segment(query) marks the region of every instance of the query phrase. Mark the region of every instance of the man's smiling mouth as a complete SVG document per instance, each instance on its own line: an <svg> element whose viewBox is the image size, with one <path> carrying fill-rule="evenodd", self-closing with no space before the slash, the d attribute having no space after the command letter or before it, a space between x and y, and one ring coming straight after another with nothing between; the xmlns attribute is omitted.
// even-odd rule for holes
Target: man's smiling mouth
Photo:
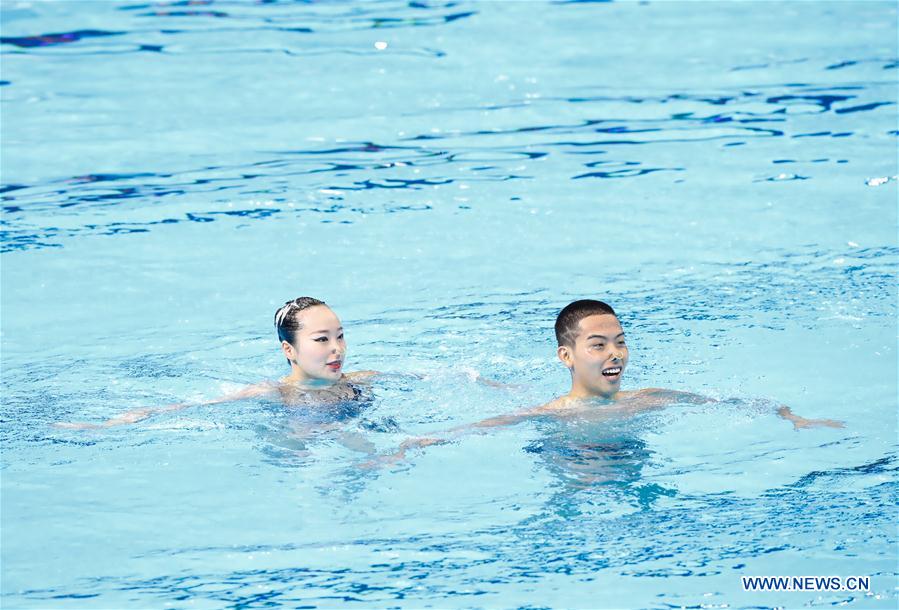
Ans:
<svg viewBox="0 0 899 610"><path fill-rule="evenodd" d="M602 374L608 377L613 377L619 375L622 371L622 367L612 367L603 369Z"/></svg>

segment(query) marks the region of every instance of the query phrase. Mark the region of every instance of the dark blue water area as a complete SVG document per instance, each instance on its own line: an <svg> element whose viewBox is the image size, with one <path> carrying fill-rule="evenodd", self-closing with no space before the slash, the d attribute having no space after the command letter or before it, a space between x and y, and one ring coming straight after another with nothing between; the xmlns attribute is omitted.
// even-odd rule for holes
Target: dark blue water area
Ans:
<svg viewBox="0 0 899 610"><path fill-rule="evenodd" d="M12 37L0 37L0 44L5 44L21 48L28 48L70 43L77 42L84 39L97 37L122 35L125 32L112 32L97 30L80 30L71 32L43 34L36 36Z"/></svg>

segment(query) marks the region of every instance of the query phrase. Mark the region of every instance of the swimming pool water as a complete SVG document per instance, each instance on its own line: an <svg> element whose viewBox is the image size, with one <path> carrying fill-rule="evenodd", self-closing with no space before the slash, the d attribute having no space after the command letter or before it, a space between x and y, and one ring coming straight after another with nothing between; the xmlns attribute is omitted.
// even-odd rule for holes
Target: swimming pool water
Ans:
<svg viewBox="0 0 899 610"><path fill-rule="evenodd" d="M2 496L2 605L6 608L435 607L702 608L834 606L894 608L897 594L897 24L894 2L193 2L4 2L2 14ZM708 406L684 405L607 424L531 422L415 452L403 464L365 469L367 442L386 454L405 439L541 403L568 390L567 373L555 359L551 323L564 304L584 296L606 300L618 310L632 350L624 387L667 387L735 400ZM297 414L267 402L200 407L105 431L53 429L54 421L100 421L131 408L204 398L286 373L270 321L277 305L307 293L328 301L345 322L349 369L385 370L362 417L343 422L356 451L328 432L297 439ZM871 592L744 592L741 575L870 575ZM805 416L843 419L847 428L795 431L772 413L779 402ZM510 386L496 389L473 381L474 371Z"/></svg>

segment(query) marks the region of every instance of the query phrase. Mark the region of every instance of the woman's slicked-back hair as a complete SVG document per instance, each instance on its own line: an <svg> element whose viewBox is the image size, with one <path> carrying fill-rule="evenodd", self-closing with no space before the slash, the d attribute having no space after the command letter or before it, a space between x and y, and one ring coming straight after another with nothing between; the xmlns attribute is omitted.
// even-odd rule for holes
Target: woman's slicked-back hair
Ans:
<svg viewBox="0 0 899 610"><path fill-rule="evenodd" d="M573 346L579 329L579 323L583 318L593 315L610 315L617 316L611 306L598 300L578 300L567 305L559 314L555 323L555 333L558 345Z"/></svg>
<svg viewBox="0 0 899 610"><path fill-rule="evenodd" d="M310 297L299 297L286 303L276 311L274 321L276 328L279 341L286 341L293 346L296 335L296 332L302 328L299 318L297 314L302 311L311 307L321 305L326 307L326 302Z"/></svg>

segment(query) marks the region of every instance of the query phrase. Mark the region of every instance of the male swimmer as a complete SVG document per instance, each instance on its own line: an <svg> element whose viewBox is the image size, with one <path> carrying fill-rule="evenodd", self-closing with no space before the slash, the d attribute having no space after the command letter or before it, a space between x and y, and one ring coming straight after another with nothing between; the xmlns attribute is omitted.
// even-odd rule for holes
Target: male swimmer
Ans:
<svg viewBox="0 0 899 610"><path fill-rule="evenodd" d="M514 413L495 417L449 430L444 436L452 437L486 428L513 425L529 419L545 417L591 419L599 420L630 415L675 404L703 404L719 402L714 399L686 392L653 388L630 391L621 391L621 381L627 367L629 355L624 332L614 310L607 304L594 300L578 300L567 305L559 314L555 323L555 333L557 341L557 357L570 370L571 386L568 393L546 404ZM796 429L819 426L832 427L843 427L842 422L826 419L807 419L794 414L787 406L779 406L776 412L782 418L792 422ZM398 453L388 459L402 458L406 449L445 442L446 438L425 438L406 440Z"/></svg>

